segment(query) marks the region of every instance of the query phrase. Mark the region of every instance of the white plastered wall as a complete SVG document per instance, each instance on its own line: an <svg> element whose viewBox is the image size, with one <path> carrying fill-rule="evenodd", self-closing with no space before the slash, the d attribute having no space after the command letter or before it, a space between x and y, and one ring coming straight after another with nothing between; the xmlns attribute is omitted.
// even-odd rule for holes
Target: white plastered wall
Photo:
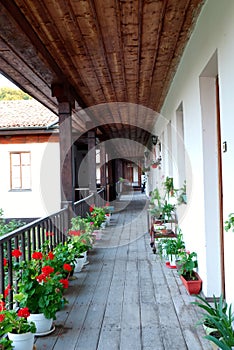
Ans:
<svg viewBox="0 0 234 350"><path fill-rule="evenodd" d="M228 151L222 155L223 161L223 191L224 219L230 212L234 212L233 200L234 196L233 176L234 172L234 124L233 120L234 102L233 94L234 88L234 20L234 2L230 0L208 0L201 13L173 81L161 113L165 118L174 122L177 109L183 102L185 158L185 169L187 184L188 201L185 214L180 219L180 226L183 232L187 249L198 252L199 272L203 280L203 291L206 296L218 295L221 293L219 243L219 229L217 208L211 208L205 200L209 176L212 180L210 185L217 195L217 180L214 176L215 159L209 168L206 162L209 155L208 149L204 152L204 120L201 107L201 85L200 76L212 56L217 52L219 81L220 87L221 141L227 141ZM224 233L225 257L225 272L226 300L233 303L234 296L233 261L234 233ZM164 165L165 176L170 175L168 165ZM206 230L212 230L212 235L208 234ZM209 131L205 136L209 138ZM162 160L167 163L167 158ZM211 220L210 228L208 219ZM164 133L168 132L165 128Z"/></svg>
<svg viewBox="0 0 234 350"><path fill-rule="evenodd" d="M55 212L60 209L60 160L59 143L34 143L30 144L8 144L0 145L1 150L0 165L1 170L0 175L0 208L2 208L4 212L4 217L9 218L30 218L43 217ZM32 184L31 191L10 191L10 157L9 153L14 151L20 152L24 151L31 152L31 174Z"/></svg>

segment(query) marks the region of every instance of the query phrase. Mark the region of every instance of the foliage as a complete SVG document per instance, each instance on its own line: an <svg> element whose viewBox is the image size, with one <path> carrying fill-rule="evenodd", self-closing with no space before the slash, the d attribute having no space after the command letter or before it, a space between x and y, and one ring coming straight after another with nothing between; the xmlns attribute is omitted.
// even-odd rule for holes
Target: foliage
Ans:
<svg viewBox="0 0 234 350"><path fill-rule="evenodd" d="M76 216L71 219L71 228L70 230L78 231L82 231L87 233L92 232L92 228L93 228L90 222L87 218L83 218L80 216Z"/></svg>
<svg viewBox="0 0 234 350"><path fill-rule="evenodd" d="M234 213L230 213L228 216L228 218L225 222L225 230L226 232L230 230L231 228L233 233L234 231Z"/></svg>
<svg viewBox="0 0 234 350"><path fill-rule="evenodd" d="M69 271L64 270L64 264L69 265L73 268L75 264L76 256L77 258L78 254L76 247L73 244L71 239L69 238L65 243L61 242L57 244L53 251L54 258L46 263L54 268L56 272L60 272L65 278L67 276L67 272L71 272Z"/></svg>
<svg viewBox="0 0 234 350"><path fill-rule="evenodd" d="M206 299L199 295L197 295L197 299L200 301L195 301L191 303L199 307L206 312L202 314L202 318L199 322L199 324L206 324L208 323L211 328L216 328L212 321L213 317L214 318L220 319L224 313L228 312L227 311L228 306L222 295L220 296L218 302L215 297L213 295L214 301L211 305Z"/></svg>
<svg viewBox="0 0 234 350"><path fill-rule="evenodd" d="M47 319L56 318L56 313L61 307L65 300L63 297L63 289L68 286L68 282L64 281L62 274L55 270L50 264L55 258L54 253L50 252L46 254L43 252L37 251L32 254L31 260L16 262L14 264L14 268L17 272L18 286L18 294L15 294L15 299L19 302L21 307L28 307L31 313L43 313ZM16 255L13 250L12 255L16 257Z"/></svg>
<svg viewBox="0 0 234 350"><path fill-rule="evenodd" d="M185 244L183 240L182 234L179 230L179 232L176 238L166 238L160 241L159 247L158 248L161 254L162 254L162 249L165 249L166 253L167 256L172 255L177 255L185 248Z"/></svg>
<svg viewBox="0 0 234 350"><path fill-rule="evenodd" d="M103 207L98 207L94 205L91 205L89 211L90 209L90 213L87 216L87 218L88 222L92 223L95 229L96 228L100 228L102 223L105 222L105 211Z"/></svg>
<svg viewBox="0 0 234 350"><path fill-rule="evenodd" d="M0 338L0 350L11 350L13 349L13 345L11 344L13 344L12 340L9 340L6 336L5 338L4 336Z"/></svg>
<svg viewBox="0 0 234 350"><path fill-rule="evenodd" d="M6 308L5 304L6 303L2 300L0 302L0 334L1 336L8 333L8 332L18 334L29 332L35 333L36 332L36 328L34 322L28 322L27 319L30 315L30 313L27 307L19 309L18 311L14 310L10 310ZM1 295L1 300L2 298L3 300L3 295Z"/></svg>
<svg viewBox="0 0 234 350"><path fill-rule="evenodd" d="M187 279L192 280L193 280L196 278L194 273L194 269L198 267L197 256L198 255L194 252L181 251L179 255L180 257L180 267L178 271L178 273Z"/></svg>
<svg viewBox="0 0 234 350"><path fill-rule="evenodd" d="M221 337L218 339L212 335L210 334L204 337L207 339L211 341L217 345L220 349L225 350L229 350L233 348L234 346L234 332L232 324L233 324L234 320L234 316L232 310L232 306L231 303L228 307L226 304L227 308L228 309L224 310L223 311L221 307L219 310L218 316L214 316L208 315L207 318L212 322L219 333L220 333Z"/></svg>
<svg viewBox="0 0 234 350"><path fill-rule="evenodd" d="M8 87L2 87L4 88L0 88L0 101L3 100L27 100L32 98L26 93L19 89L12 88Z"/></svg>
<svg viewBox="0 0 234 350"><path fill-rule="evenodd" d="M71 239L69 241L71 246L75 253L75 258L76 258L82 253L92 248L92 245L93 243L91 234L89 233L78 231L70 230L68 233Z"/></svg>
<svg viewBox="0 0 234 350"><path fill-rule="evenodd" d="M173 182L173 178L171 177L169 177L167 176L163 184L166 192L167 197L169 198L170 195L173 195L174 186Z"/></svg>
<svg viewBox="0 0 234 350"><path fill-rule="evenodd" d="M165 203L163 207L162 208L162 216L164 220L171 220L172 218L172 214L175 209L175 205L173 205L169 203L168 204L166 200Z"/></svg>
<svg viewBox="0 0 234 350"><path fill-rule="evenodd" d="M12 220L7 223L5 219L2 218L3 214L3 211L0 207L0 236L11 232L20 227L24 225L26 223L19 221L21 220Z"/></svg>
<svg viewBox="0 0 234 350"><path fill-rule="evenodd" d="M186 187L186 180L185 180L182 187L178 189L174 189L174 190L176 194L178 205L185 204L187 204Z"/></svg>

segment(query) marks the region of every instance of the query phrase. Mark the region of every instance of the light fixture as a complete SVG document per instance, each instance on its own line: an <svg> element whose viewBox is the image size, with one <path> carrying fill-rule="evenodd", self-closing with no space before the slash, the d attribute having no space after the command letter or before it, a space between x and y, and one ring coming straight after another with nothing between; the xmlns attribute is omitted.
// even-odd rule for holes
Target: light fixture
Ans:
<svg viewBox="0 0 234 350"><path fill-rule="evenodd" d="M156 145L158 141L158 136L152 135L152 141L153 145Z"/></svg>
<svg viewBox="0 0 234 350"><path fill-rule="evenodd" d="M144 155L147 160L149 156L149 151L147 149L144 151Z"/></svg>

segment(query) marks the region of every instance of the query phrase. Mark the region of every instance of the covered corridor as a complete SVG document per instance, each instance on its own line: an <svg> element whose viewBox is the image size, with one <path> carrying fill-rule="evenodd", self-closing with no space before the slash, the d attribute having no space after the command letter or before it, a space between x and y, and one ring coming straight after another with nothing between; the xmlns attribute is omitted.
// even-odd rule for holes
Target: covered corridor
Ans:
<svg viewBox="0 0 234 350"><path fill-rule="evenodd" d="M112 216L110 225L103 232L101 239L97 241L88 256L89 264L85 266L81 272L75 274L66 293L69 302L57 316L55 331L50 335L36 338L36 350L59 350L63 349L76 350L185 350L207 350L211 349L208 341L204 340L204 332L201 326L196 326L199 316L196 307L190 304L195 299L188 295L176 271L166 268L157 255L153 254L147 229L147 199L145 195L135 191L132 195L122 195L115 205L115 212Z"/></svg>

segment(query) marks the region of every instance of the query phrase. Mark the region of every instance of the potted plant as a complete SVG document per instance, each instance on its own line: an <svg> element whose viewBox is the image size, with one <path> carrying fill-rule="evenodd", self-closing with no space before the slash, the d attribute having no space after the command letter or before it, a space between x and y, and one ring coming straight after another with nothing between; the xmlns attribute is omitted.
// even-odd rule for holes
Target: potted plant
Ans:
<svg viewBox="0 0 234 350"><path fill-rule="evenodd" d="M217 330L216 327L215 322L214 324L213 319L218 319L222 318L223 313L227 313L228 306L225 300L222 295L220 296L218 300L216 300L215 296L213 296L213 300L214 300L212 303L208 302L205 298L200 295L197 295L197 300L191 303L205 311L202 315L202 317L200 321L199 320L199 324L202 324L206 332L206 334L209 334Z"/></svg>
<svg viewBox="0 0 234 350"><path fill-rule="evenodd" d="M197 294L200 292L202 284L202 280L198 274L195 270L198 266L197 258L197 254L194 252L193 252L184 251L180 252L180 267L178 271L178 272L183 283L190 295L191 294Z"/></svg>
<svg viewBox="0 0 234 350"><path fill-rule="evenodd" d="M169 199L169 197L174 195L174 188L173 177L169 177L167 176L163 184L164 186L167 198L168 201Z"/></svg>
<svg viewBox="0 0 234 350"><path fill-rule="evenodd" d="M218 349L227 350L234 349L234 331L233 329L234 315L232 311L232 306L231 304L227 307L227 311L221 309L220 308L218 317L214 316L208 315L208 320L210 320L215 326L219 335L219 337L215 337L213 333L211 333L204 337L213 343L217 346L218 346Z"/></svg>
<svg viewBox="0 0 234 350"><path fill-rule="evenodd" d="M61 308L66 301L63 295L64 289L68 287L68 281L64 279L62 273L61 273L51 266L55 257L54 253L50 252L47 254L37 251L32 253L31 260L17 262L13 265L16 272L16 277L18 281L18 294L15 294L15 299L21 307L27 307L30 312L30 320L38 320L39 317L41 322L36 324L37 330L37 335L51 330L53 320L56 319L56 314ZM64 268L68 269L66 266L72 267L68 264L64 264ZM14 251L12 253L14 257Z"/></svg>
<svg viewBox="0 0 234 350"><path fill-rule="evenodd" d="M178 189L174 189L174 190L176 193L177 201L178 205L185 204L187 204L187 200L186 187L186 182L185 180L182 187Z"/></svg>
<svg viewBox="0 0 234 350"><path fill-rule="evenodd" d="M163 242L164 248L166 252L166 255L169 259L169 264L167 264L168 267L176 269L176 263L178 256L179 255L181 251L183 251L185 247L185 242L184 244L183 237L181 231L179 231L176 238L166 238Z"/></svg>
<svg viewBox="0 0 234 350"><path fill-rule="evenodd" d="M92 224L94 228L98 229L100 228L102 223L105 222L105 212L104 208L100 207L99 207L92 205L89 209L90 213L87 216L87 221Z"/></svg>
<svg viewBox="0 0 234 350"><path fill-rule="evenodd" d="M34 342L34 334L36 330L36 327L34 323L27 320L30 315L28 308L21 308L16 311L15 309L9 310L3 300L3 295L1 295L0 308L0 336L7 335L9 341L5 340L2 341L4 346L8 346L8 350L12 348L10 346L17 350L32 350Z"/></svg>

